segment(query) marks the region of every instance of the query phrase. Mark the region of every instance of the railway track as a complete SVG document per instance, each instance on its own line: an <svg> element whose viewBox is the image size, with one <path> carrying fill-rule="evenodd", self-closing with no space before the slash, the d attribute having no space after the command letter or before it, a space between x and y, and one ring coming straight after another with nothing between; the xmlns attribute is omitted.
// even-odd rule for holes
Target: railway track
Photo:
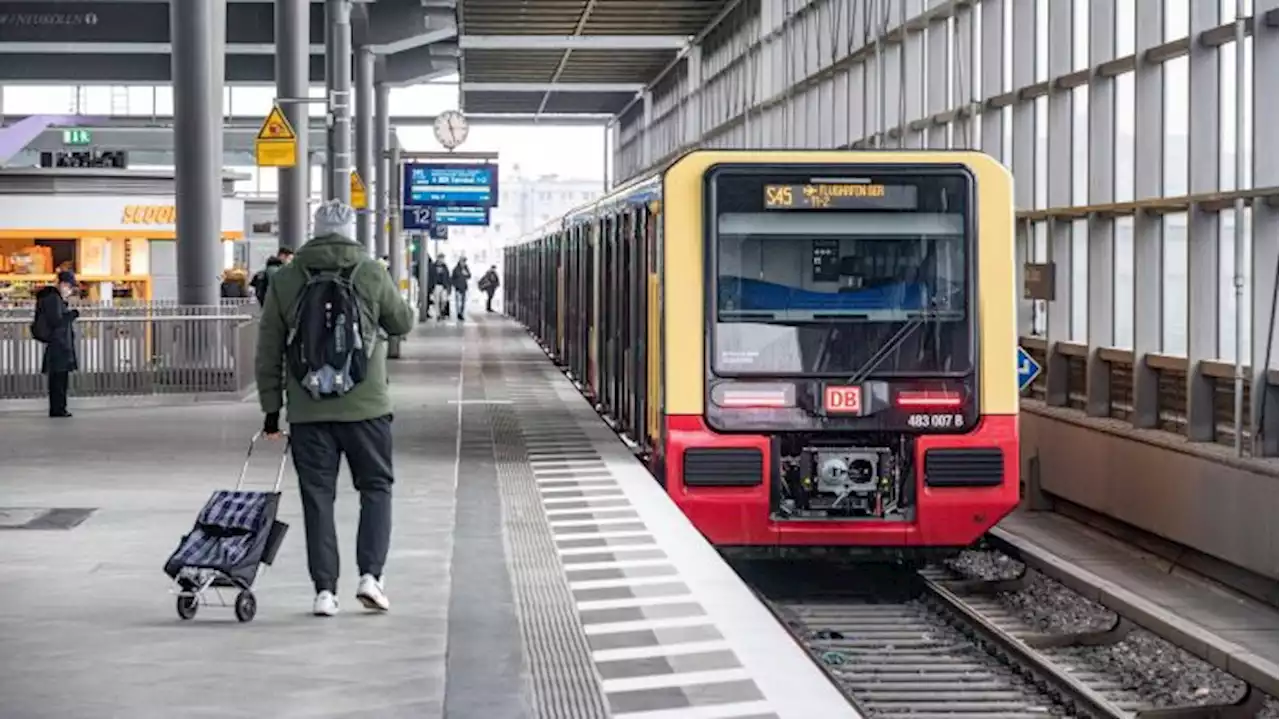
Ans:
<svg viewBox="0 0 1280 719"><path fill-rule="evenodd" d="M1057 661L1022 640L1034 633L986 597L961 595L975 585L954 582L956 576L937 568L916 572L886 568L833 568L831 564L799 562L778 563L756 562L739 564L739 572L825 668L832 678L868 717L910 717L914 719L1039 719L1062 716L1108 719L1133 716L1132 712L1147 705L1139 697L1102 675Z"/></svg>

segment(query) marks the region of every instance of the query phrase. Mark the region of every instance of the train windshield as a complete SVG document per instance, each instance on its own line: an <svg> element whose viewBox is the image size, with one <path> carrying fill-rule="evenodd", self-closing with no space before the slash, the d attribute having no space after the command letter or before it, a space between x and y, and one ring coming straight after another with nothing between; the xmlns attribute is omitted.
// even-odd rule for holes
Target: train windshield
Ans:
<svg viewBox="0 0 1280 719"><path fill-rule="evenodd" d="M960 375L971 371L973 362L969 277L973 243L968 215L972 180L963 171L853 175L845 166L832 176L723 171L713 179L711 265L714 274L715 322L713 341L713 370L718 374L814 375L859 377Z"/></svg>

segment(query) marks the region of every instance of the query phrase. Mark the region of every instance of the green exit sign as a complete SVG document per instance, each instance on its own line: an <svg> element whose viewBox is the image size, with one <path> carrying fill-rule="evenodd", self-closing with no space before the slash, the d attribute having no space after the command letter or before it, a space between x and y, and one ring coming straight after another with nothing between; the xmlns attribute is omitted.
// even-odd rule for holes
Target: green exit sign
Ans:
<svg viewBox="0 0 1280 719"><path fill-rule="evenodd" d="M63 129L62 137L64 145L77 146L83 146L90 145L92 141L92 136L90 131L86 129Z"/></svg>

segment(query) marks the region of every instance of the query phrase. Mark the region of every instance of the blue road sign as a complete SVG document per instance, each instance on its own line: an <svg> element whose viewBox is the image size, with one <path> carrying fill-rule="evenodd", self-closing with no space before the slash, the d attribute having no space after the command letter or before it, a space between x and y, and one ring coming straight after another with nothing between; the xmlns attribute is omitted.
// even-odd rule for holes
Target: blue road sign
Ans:
<svg viewBox="0 0 1280 719"><path fill-rule="evenodd" d="M1018 345L1017 352L1017 374L1019 389L1020 392L1029 387L1042 371L1041 367L1024 348Z"/></svg>

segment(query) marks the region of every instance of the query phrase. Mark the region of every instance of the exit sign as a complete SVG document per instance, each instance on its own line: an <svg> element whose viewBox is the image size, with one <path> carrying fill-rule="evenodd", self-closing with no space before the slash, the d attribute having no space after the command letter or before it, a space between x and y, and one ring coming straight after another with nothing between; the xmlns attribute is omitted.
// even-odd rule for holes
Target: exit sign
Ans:
<svg viewBox="0 0 1280 719"><path fill-rule="evenodd" d="M86 129L65 129L62 133L62 138L64 145L77 146L85 146L91 144L92 140L92 136L90 131Z"/></svg>

